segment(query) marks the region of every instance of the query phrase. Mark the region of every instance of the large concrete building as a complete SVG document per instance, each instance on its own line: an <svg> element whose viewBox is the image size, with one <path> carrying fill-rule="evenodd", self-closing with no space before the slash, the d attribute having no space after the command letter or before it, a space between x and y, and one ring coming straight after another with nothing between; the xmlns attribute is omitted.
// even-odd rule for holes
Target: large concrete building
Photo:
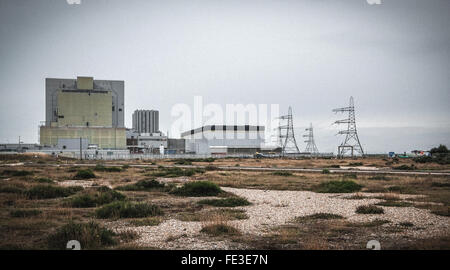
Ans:
<svg viewBox="0 0 450 270"><path fill-rule="evenodd" d="M68 149L80 144L81 137L83 144L94 145L102 149L126 149L126 133L124 123L124 81L95 80L91 77L79 77L76 79L62 79L46 78L46 117L45 124L40 127L40 144L46 146Z"/></svg>
<svg viewBox="0 0 450 270"><path fill-rule="evenodd" d="M187 153L206 154L253 154L260 151L264 142L265 130L265 126L235 125L210 125L187 131L182 133L181 137L186 140L185 145Z"/></svg>
<svg viewBox="0 0 450 270"><path fill-rule="evenodd" d="M159 111L155 110L135 110L132 116L132 127L133 131L141 134L143 133L150 134L159 132Z"/></svg>

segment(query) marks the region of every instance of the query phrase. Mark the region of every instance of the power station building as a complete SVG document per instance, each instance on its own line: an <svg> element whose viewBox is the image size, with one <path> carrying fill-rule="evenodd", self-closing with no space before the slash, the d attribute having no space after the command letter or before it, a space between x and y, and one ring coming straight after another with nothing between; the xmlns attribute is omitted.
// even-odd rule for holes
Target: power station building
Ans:
<svg viewBox="0 0 450 270"><path fill-rule="evenodd" d="M265 137L265 126L235 125L209 125L194 129L182 133L181 138L185 139L186 153L207 154L223 155L232 154L253 154L260 151Z"/></svg>
<svg viewBox="0 0 450 270"><path fill-rule="evenodd" d="M132 119L132 128L134 132L141 134L143 133L150 134L159 132L159 111L155 110L136 110L133 112Z"/></svg>
<svg viewBox="0 0 450 270"><path fill-rule="evenodd" d="M40 127L40 132L39 136L41 145L49 147L55 147L61 149L72 149L80 146L80 140L82 148L93 146L103 149L126 149L126 130L124 124L124 81L99 80L95 80L91 77L77 77L77 79L64 79L46 78L46 120Z"/></svg>

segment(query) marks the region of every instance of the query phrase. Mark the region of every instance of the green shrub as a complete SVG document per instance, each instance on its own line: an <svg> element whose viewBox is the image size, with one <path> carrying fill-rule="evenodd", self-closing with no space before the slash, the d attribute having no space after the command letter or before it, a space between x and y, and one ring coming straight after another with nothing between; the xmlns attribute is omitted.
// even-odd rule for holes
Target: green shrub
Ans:
<svg viewBox="0 0 450 270"><path fill-rule="evenodd" d="M207 165L205 168L206 171L214 171L220 169L216 166L210 165Z"/></svg>
<svg viewBox="0 0 450 270"><path fill-rule="evenodd" d="M357 179L357 174L355 173L346 173L345 175L344 173L344 177L350 179Z"/></svg>
<svg viewBox="0 0 450 270"><path fill-rule="evenodd" d="M159 177L165 177L169 178L185 176L189 177L194 175L197 173L202 173L205 171L204 170L192 168L193 169L184 169L176 167L172 168L166 168L162 167L164 168L159 168L158 171L153 172L149 174L150 176Z"/></svg>
<svg viewBox="0 0 450 270"><path fill-rule="evenodd" d="M211 224L213 225L208 225L203 227L201 230L201 232L211 235L215 236L226 235L238 235L240 234L239 230L231 226L224 224Z"/></svg>
<svg viewBox="0 0 450 270"><path fill-rule="evenodd" d="M176 160L174 163L174 164L181 165L192 165L192 162L190 160L184 159L178 159L180 160Z"/></svg>
<svg viewBox="0 0 450 270"><path fill-rule="evenodd" d="M317 213L311 215L300 217L297 218L298 221L307 220L313 220L328 219L343 219L344 217L340 215L328 213Z"/></svg>
<svg viewBox="0 0 450 270"><path fill-rule="evenodd" d="M198 202L199 204L208 205L219 207L231 207L242 206L246 206L251 204L247 199L238 197L229 197L231 198L219 199L209 199L201 200Z"/></svg>
<svg viewBox="0 0 450 270"><path fill-rule="evenodd" d="M38 185L32 187L28 190L25 192L28 198L31 199L46 199L62 197L66 197L74 194L79 191L83 189L82 187L61 187L49 185Z"/></svg>
<svg viewBox="0 0 450 270"><path fill-rule="evenodd" d="M329 174L330 172L330 170L328 169L323 169L322 172L322 174Z"/></svg>
<svg viewBox="0 0 450 270"><path fill-rule="evenodd" d="M432 182L431 185L433 187L450 187L450 182L445 183L443 182Z"/></svg>
<svg viewBox="0 0 450 270"><path fill-rule="evenodd" d="M28 209L25 209L21 210L14 210L10 212L10 216L13 217L23 218L28 217L34 216L38 215L42 213L40 210L32 209L33 210Z"/></svg>
<svg viewBox="0 0 450 270"><path fill-rule="evenodd" d="M96 175L89 169L85 170L78 170L75 176L74 175L74 179L87 179L96 178Z"/></svg>
<svg viewBox="0 0 450 270"><path fill-rule="evenodd" d="M126 164L124 165L122 165L122 169L125 170L129 169L130 167L130 165Z"/></svg>
<svg viewBox="0 0 450 270"><path fill-rule="evenodd" d="M384 209L380 207L373 205L361 205L363 206L358 206L356 210L356 213L361 214L382 214L384 213Z"/></svg>
<svg viewBox="0 0 450 270"><path fill-rule="evenodd" d="M190 182L183 185L183 186L172 191L173 194L180 196L190 196L194 197L209 196L215 196L221 193L222 191L218 185L214 183L207 181L198 181L194 182Z"/></svg>
<svg viewBox="0 0 450 270"><path fill-rule="evenodd" d="M288 171L276 171L272 173L272 175L281 176L293 176L293 173Z"/></svg>
<svg viewBox="0 0 450 270"><path fill-rule="evenodd" d="M33 174L35 173L31 171L19 170L7 170L9 169L2 171L2 173L0 174L14 177L16 177L28 176Z"/></svg>
<svg viewBox="0 0 450 270"><path fill-rule="evenodd" d="M108 229L102 227L96 223L92 222L86 223L76 223L70 222L70 223L61 227L53 234L48 237L48 245L50 249L66 249L67 242L71 240L75 240L79 241L82 249L97 249L102 248L116 244L116 240L112 237L116 234Z"/></svg>
<svg viewBox="0 0 450 270"><path fill-rule="evenodd" d="M408 202L400 201L390 200L392 201L385 201L374 204L380 206L393 207L408 207L412 206L412 203Z"/></svg>
<svg viewBox="0 0 450 270"><path fill-rule="evenodd" d="M387 181L393 179L385 175L376 175L368 178L370 180L380 180Z"/></svg>
<svg viewBox="0 0 450 270"><path fill-rule="evenodd" d="M69 204L71 207L82 208L94 207L113 202L114 201L118 201L125 200L126 196L116 191L112 190L107 187L100 187L96 192L85 194L79 195L69 199Z"/></svg>
<svg viewBox="0 0 450 270"><path fill-rule="evenodd" d="M38 178L34 180L37 182L42 183L54 183L54 181L48 178Z"/></svg>
<svg viewBox="0 0 450 270"><path fill-rule="evenodd" d="M18 187L16 186L8 185L6 186L0 186L0 193L7 193L20 194L24 192L24 189Z"/></svg>
<svg viewBox="0 0 450 270"><path fill-rule="evenodd" d="M323 193L350 193L355 192L361 190L362 186L353 181L349 180L345 180L341 181L330 181L321 183L316 189L316 192Z"/></svg>
<svg viewBox="0 0 450 270"><path fill-rule="evenodd" d="M156 216L163 215L162 210L158 206L145 203L134 203L121 201L117 201L103 206L96 211L96 216L103 219L108 218L141 218L151 216Z"/></svg>
<svg viewBox="0 0 450 270"><path fill-rule="evenodd" d="M405 165L395 166L397 167L392 167L392 169L399 170L413 170L417 168L413 165L410 166L408 165L403 164Z"/></svg>
<svg viewBox="0 0 450 270"><path fill-rule="evenodd" d="M99 164L98 163L94 169L95 171L106 172L122 172L123 170L123 168L119 167L106 167L103 165Z"/></svg>
<svg viewBox="0 0 450 270"><path fill-rule="evenodd" d="M165 187L165 184L159 182L153 179L149 180L141 180L134 184L126 185L117 187L116 189L118 190L131 191L148 191L157 189L161 189Z"/></svg>
<svg viewBox="0 0 450 270"><path fill-rule="evenodd" d="M361 162L353 162L355 163L351 163L348 165L353 166L363 166L363 163Z"/></svg>
<svg viewBox="0 0 450 270"><path fill-rule="evenodd" d="M444 145L440 144L439 147L432 148L430 151L430 152L432 155L435 154L444 154L449 153L449 152L448 148Z"/></svg>

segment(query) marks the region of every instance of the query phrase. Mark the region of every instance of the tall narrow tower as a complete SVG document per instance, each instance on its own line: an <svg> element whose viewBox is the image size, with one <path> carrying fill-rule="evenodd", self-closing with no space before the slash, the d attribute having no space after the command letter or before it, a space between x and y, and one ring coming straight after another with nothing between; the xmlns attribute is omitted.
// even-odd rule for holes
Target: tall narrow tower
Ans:
<svg viewBox="0 0 450 270"><path fill-rule="evenodd" d="M338 157L342 157L351 150L351 156L353 157L355 151L364 157L364 152L358 137L356 126L355 114L354 103L353 97L350 97L349 107L337 108L332 111L336 113L341 112L343 113L348 112L348 118L334 122L334 124L347 124L347 130L342 130L337 133L340 135L346 135L345 139L339 147L338 145Z"/></svg>
<svg viewBox="0 0 450 270"><path fill-rule="evenodd" d="M302 137L308 138L303 142L307 143L305 150L306 153L310 153L312 155L317 155L319 152L317 147L315 143L313 132L313 128L312 123L311 123L309 128L306 128L305 131L309 132Z"/></svg>
<svg viewBox="0 0 450 270"><path fill-rule="evenodd" d="M287 121L286 125L281 125L280 123L279 130L279 141L281 142L282 154L283 156L288 154L292 155L293 154L300 154L300 152L295 139L293 124L292 108L290 106L288 110L288 115L281 116L279 120L285 120ZM286 130L286 132L283 131Z"/></svg>

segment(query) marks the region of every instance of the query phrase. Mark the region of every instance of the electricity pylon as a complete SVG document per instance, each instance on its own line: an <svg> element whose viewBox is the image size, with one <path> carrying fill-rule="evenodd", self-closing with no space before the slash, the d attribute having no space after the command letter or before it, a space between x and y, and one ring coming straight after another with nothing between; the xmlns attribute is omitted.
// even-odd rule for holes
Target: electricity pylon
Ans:
<svg viewBox="0 0 450 270"><path fill-rule="evenodd" d="M352 158L355 151L364 157L364 152L362 147L357 133L355 115L354 102L353 97L350 97L349 107L337 108L332 111L336 113L341 112L343 113L348 112L348 118L346 119L335 121L334 124L347 124L347 130L342 130L337 133L340 135L346 135L345 139L338 148L338 157L343 157L350 149Z"/></svg>
<svg viewBox="0 0 450 270"><path fill-rule="evenodd" d="M307 143L305 150L306 153L310 153L312 155L317 155L319 152L317 147L315 143L313 132L313 128L312 123L310 123L310 127L304 130L308 132L309 133L302 136L306 138L308 138L303 142Z"/></svg>
<svg viewBox="0 0 450 270"><path fill-rule="evenodd" d="M281 116L279 119L283 120L287 120L287 124L285 125L281 125L280 123L279 130L279 142L281 146L281 150L283 156L287 154L291 155L294 154L300 154L300 152L295 139L293 124L293 121L292 110L290 106L288 110L288 115ZM282 131L286 130L286 132L285 133Z"/></svg>

